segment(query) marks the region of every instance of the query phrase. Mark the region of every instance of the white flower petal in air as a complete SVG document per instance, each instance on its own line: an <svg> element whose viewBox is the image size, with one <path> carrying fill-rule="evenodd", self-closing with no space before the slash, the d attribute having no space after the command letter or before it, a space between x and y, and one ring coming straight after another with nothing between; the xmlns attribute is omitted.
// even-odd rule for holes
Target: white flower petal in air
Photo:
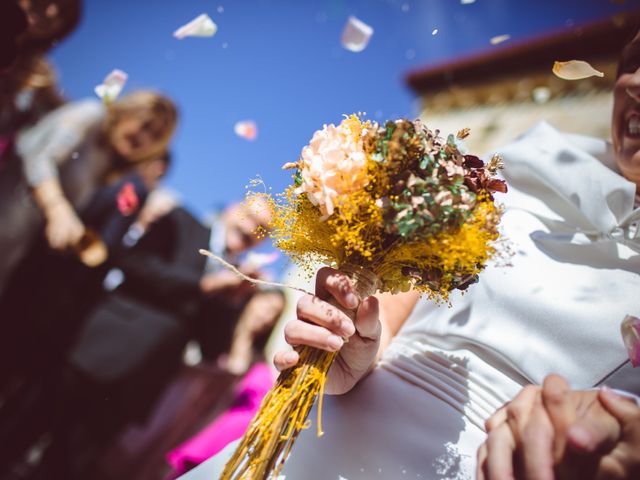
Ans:
<svg viewBox="0 0 640 480"><path fill-rule="evenodd" d="M249 120L237 122L234 127L234 131L238 136L247 140L252 141L256 139L258 132L256 122Z"/></svg>
<svg viewBox="0 0 640 480"><path fill-rule="evenodd" d="M355 52L362 52L367 46L374 31L372 27L366 24L354 16L350 16L344 28L341 39L342 46L346 49Z"/></svg>
<svg viewBox="0 0 640 480"><path fill-rule="evenodd" d="M508 34L505 34L497 36L491 38L490 41L491 45L496 45L504 42L510 39L512 37Z"/></svg>
<svg viewBox="0 0 640 480"><path fill-rule="evenodd" d="M257 270L261 269L265 267L274 263L279 257L279 252L265 253L249 252L246 257L245 261L243 263L244 266Z"/></svg>
<svg viewBox="0 0 640 480"><path fill-rule="evenodd" d="M96 95L102 99L106 103L114 102L123 89L129 76L124 72L115 68L113 71L106 76L102 84L97 85L94 89Z"/></svg>
<svg viewBox="0 0 640 480"><path fill-rule="evenodd" d="M188 23L177 29L173 34L174 37L178 39L182 39L186 37L212 37L217 31L217 26L209 16L203 13Z"/></svg>
<svg viewBox="0 0 640 480"><path fill-rule="evenodd" d="M556 61L553 66L552 71L559 78L567 80L577 80L587 78L593 76L604 77L603 73L595 69L587 62L578 60L570 60L572 61L562 62Z"/></svg>

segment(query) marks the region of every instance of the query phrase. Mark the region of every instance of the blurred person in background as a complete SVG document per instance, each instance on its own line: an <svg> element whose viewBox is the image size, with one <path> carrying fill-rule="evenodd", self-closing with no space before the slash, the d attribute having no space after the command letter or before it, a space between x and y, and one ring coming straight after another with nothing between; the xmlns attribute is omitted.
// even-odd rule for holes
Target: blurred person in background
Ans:
<svg viewBox="0 0 640 480"><path fill-rule="evenodd" d="M214 361L231 347L234 328L244 306L254 293L254 287L228 270L208 271L207 259L198 253L199 248L217 248L228 260L237 261L240 254L259 243L272 217L265 202L257 201L250 204L243 202L231 205L222 212L218 223L207 229L182 207L175 208L155 222L133 247L125 251L115 264L123 275L122 283L102 297L90 310L58 384L52 441L41 467L43 472L62 478L83 478L90 471L101 452L127 423L144 420L162 391L174 377L182 363L183 352L188 341L196 338L205 359ZM264 322L260 321L237 339L256 338ZM248 275L260 275L255 269L239 266ZM244 362L235 348L234 363ZM222 242L213 246L215 238Z"/></svg>
<svg viewBox="0 0 640 480"><path fill-rule="evenodd" d="M74 30L80 18L81 0L4 0L0 6L0 87L0 175L13 156L12 148L15 135L22 129L34 123L45 114L61 105L63 101L57 87L55 74L44 56L50 48Z"/></svg>
<svg viewBox="0 0 640 480"><path fill-rule="evenodd" d="M51 248L62 251L70 249L79 243L85 233L85 227L78 214L88 203L97 188L112 183L140 164L163 154L173 134L177 121L177 111L172 101L162 95L148 91L139 91L126 96L107 107L97 100L84 100L63 106L45 116L37 125L21 133L16 140L16 151L23 164L24 177L5 189L0 190L0 222L5 227L0 232L0 294L9 275L31 246L44 221L46 238Z"/></svg>
<svg viewBox="0 0 640 480"><path fill-rule="evenodd" d="M163 390L144 421L129 422L101 457L93 477L102 480L114 480L124 478L135 478L139 480L156 480L168 474L168 463L175 468L171 478L197 464L241 434L274 379L273 371L265 359L264 346L282 312L284 296L281 290L260 287L246 304L236 324L229 349L219 356L219 361L194 363L192 358L185 357L178 373ZM232 363L236 366L233 373L223 369ZM234 361L224 362L229 357L235 357Z"/></svg>
<svg viewBox="0 0 640 480"><path fill-rule="evenodd" d="M264 353L265 346L273 330L285 307L285 299L284 292L278 289L263 289L256 292L245 306L236 325L228 353L223 355L220 364L232 373L242 377L234 391L230 406L211 423L194 436L181 444L167 454L167 461L174 469L171 478L176 478L223 449L228 443L241 437L258 409L262 400L273 384L275 378Z"/></svg>
<svg viewBox="0 0 640 480"><path fill-rule="evenodd" d="M95 233L106 254L102 264L87 266L75 255L49 249L45 238L41 238L17 268L11 278L0 303L0 317L3 328L0 374L0 443L7 446L0 453L0 465L7 464L19 457L46 427L51 415L51 401L57 389L57 375L88 312L101 299L103 279L110 266L117 264L117 257L123 249L122 238L145 203L149 191L153 191L169 166L170 155L165 153L159 157L145 162L113 184L99 188L80 215L85 225Z"/></svg>

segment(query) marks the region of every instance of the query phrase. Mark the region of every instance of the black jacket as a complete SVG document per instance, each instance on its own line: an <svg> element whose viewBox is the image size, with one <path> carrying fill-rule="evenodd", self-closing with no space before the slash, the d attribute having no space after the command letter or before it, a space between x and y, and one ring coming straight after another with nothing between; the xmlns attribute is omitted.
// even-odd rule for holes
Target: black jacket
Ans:
<svg viewBox="0 0 640 480"><path fill-rule="evenodd" d="M213 358L226 349L231 339L231 333L238 313L236 309L227 305L223 296L207 298L200 292L200 282L205 270L206 258L198 253L199 248L208 248L211 230L201 225L186 209L177 208L156 222L135 246L119 260L118 266L123 272L125 280L119 288L102 299L89 315L81 335L71 354L72 365L97 382L118 384L124 382L136 384L153 377L160 383L167 381L180 364L183 347L190 338L199 340L206 356Z"/></svg>

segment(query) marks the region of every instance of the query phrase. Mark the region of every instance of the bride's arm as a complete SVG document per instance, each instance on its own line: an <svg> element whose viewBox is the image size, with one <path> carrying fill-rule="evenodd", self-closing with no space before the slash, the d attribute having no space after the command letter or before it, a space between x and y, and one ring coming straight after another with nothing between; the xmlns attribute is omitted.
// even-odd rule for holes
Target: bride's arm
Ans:
<svg viewBox="0 0 640 480"><path fill-rule="evenodd" d="M380 342L376 359L379 359L386 348L398 332L409 316L412 312L421 294L414 291L403 293L393 295L388 293L377 295L379 301L380 317L382 328Z"/></svg>

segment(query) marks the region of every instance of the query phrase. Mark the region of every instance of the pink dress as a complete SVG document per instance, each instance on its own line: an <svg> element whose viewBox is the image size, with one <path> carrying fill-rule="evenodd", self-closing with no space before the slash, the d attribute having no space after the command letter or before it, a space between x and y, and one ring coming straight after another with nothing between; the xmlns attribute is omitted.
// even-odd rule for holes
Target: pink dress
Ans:
<svg viewBox="0 0 640 480"><path fill-rule="evenodd" d="M242 436L258 409L262 400L273 384L274 378L270 368L264 363L258 363L251 368L237 387L237 392L232 406L202 431L167 454L167 461L174 468L176 475L180 475L214 455L223 449L226 445Z"/></svg>

